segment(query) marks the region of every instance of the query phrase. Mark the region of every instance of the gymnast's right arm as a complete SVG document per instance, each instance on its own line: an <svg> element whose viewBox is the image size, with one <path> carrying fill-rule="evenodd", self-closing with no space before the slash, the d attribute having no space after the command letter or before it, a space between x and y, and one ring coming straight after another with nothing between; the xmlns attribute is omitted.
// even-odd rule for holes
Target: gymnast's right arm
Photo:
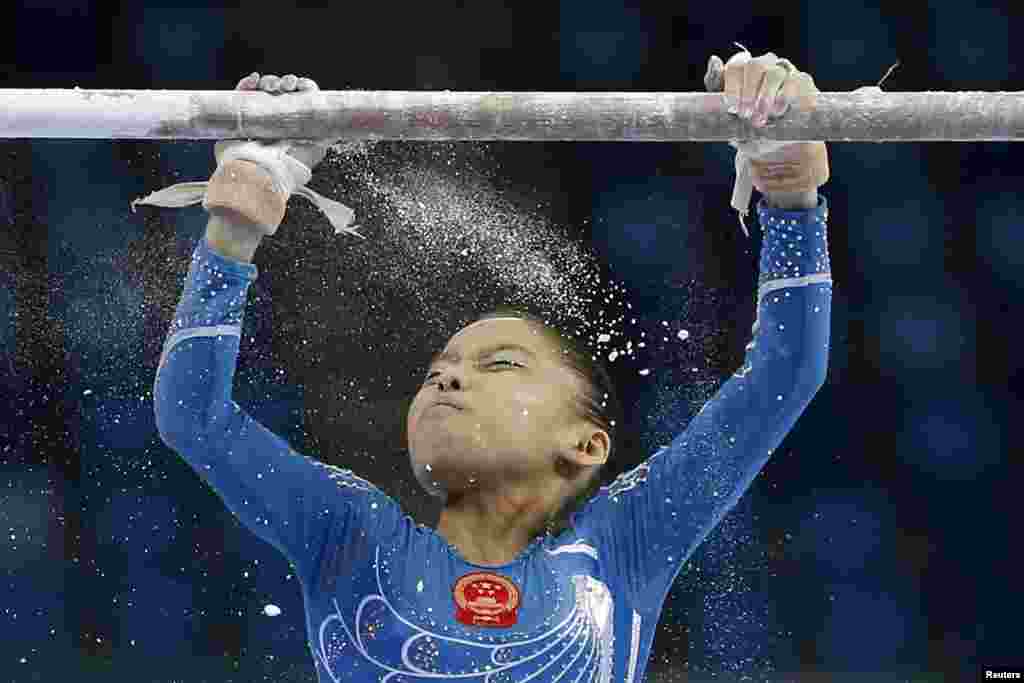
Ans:
<svg viewBox="0 0 1024 683"><path fill-rule="evenodd" d="M304 578L313 578L329 547L345 547L354 536L385 535L397 529L402 516L397 504L369 483L346 470L326 465L294 451L287 442L250 416L231 396L248 287L259 275L251 259L265 232L231 212L211 209L206 234L194 250L184 287L159 361L154 388L156 422L162 441L186 461L244 525L284 554Z"/></svg>

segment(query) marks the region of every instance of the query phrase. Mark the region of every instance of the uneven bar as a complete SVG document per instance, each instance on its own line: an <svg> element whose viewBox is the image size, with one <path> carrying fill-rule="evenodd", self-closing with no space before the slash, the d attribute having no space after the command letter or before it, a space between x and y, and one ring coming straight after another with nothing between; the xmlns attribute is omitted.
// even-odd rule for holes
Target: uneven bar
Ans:
<svg viewBox="0 0 1024 683"><path fill-rule="evenodd" d="M89 90L77 89L0 89L0 138L203 140L243 139L419 140L424 141L726 141L734 139L813 140L879 142L959 141L1018 141L1024 139L1024 92L883 92L877 88L819 94L816 107L810 111L792 110L783 120L758 131L727 111L721 93L364 91L323 91L273 95L263 92L140 90Z"/></svg>

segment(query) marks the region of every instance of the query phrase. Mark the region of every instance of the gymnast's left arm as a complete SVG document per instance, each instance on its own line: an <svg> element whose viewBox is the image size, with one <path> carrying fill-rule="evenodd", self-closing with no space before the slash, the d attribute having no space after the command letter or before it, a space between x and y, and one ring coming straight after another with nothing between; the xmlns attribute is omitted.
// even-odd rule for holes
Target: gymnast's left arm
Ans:
<svg viewBox="0 0 1024 683"><path fill-rule="evenodd" d="M756 207L763 235L756 315L743 363L672 442L598 492L574 520L581 541L591 537L612 574L637 605L659 607L683 563L740 498L826 381L829 348L832 283L827 241L828 205L817 192L820 170L800 165L820 163L820 153L791 150L785 175L811 182L801 187L799 182L770 194L771 183L754 175L759 190L765 195ZM739 101L740 115L756 98ZM756 104L749 109L753 117L758 112Z"/></svg>

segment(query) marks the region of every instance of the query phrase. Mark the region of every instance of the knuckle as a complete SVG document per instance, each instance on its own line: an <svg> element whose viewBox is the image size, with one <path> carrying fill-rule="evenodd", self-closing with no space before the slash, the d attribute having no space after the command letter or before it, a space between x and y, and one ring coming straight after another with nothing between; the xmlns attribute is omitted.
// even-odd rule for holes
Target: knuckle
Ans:
<svg viewBox="0 0 1024 683"><path fill-rule="evenodd" d="M727 89L738 89L742 87L745 71L742 65L734 65L734 66L725 70L724 79L725 85Z"/></svg>
<svg viewBox="0 0 1024 683"><path fill-rule="evenodd" d="M736 68L737 66L741 66L749 60L749 55L746 53L741 51L734 54L726 63L726 69L732 68Z"/></svg>

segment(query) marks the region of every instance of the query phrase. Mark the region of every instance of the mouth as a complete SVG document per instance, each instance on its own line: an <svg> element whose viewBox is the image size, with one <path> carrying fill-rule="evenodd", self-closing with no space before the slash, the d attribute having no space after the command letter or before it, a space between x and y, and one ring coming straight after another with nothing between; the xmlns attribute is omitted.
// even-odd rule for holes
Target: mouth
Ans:
<svg viewBox="0 0 1024 683"><path fill-rule="evenodd" d="M450 401L437 401L433 403L429 407L433 407L442 406L447 407L458 410L463 410L462 406L454 402Z"/></svg>

